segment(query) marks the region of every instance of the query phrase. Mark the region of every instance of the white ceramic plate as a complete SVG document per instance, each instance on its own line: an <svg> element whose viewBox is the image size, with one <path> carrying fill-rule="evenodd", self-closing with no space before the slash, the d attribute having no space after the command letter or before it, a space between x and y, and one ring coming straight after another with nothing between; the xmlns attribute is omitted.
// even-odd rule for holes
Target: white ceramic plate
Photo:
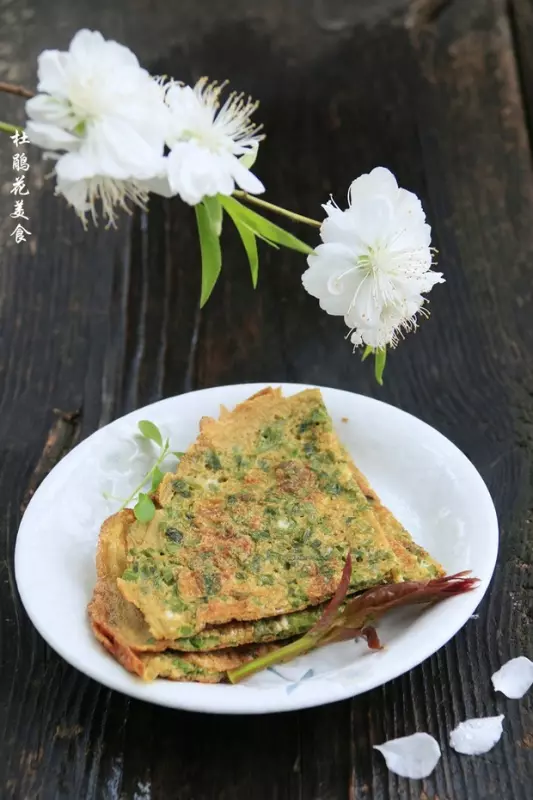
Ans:
<svg viewBox="0 0 533 800"><path fill-rule="evenodd" d="M126 497L142 476L153 455L150 444L136 437L138 420L152 419L171 440L173 450L185 450L195 438L201 415L217 416L221 403L230 408L267 384L246 384L209 389L166 399L125 416L93 434L67 455L42 483L28 507L19 530L15 556L16 580L25 608L38 631L59 654L78 669L107 686L137 698L170 707L216 713L263 713L310 707L357 695L403 674L439 649L465 624L483 596L494 569L498 540L498 525L493 503L483 480L468 459L446 438L413 416L381 402L341 390L322 388L324 399L343 443L384 501L418 541L452 573L469 568L482 580L478 589L423 611L408 609L385 618L379 625L379 634L387 649L371 654L363 643L346 642L319 650L273 671L266 671L237 686L178 683L162 680L147 684L126 672L94 641L85 612L95 581L95 551L100 523L120 504L104 498L104 493ZM293 384L281 384L287 395L307 387Z"/></svg>

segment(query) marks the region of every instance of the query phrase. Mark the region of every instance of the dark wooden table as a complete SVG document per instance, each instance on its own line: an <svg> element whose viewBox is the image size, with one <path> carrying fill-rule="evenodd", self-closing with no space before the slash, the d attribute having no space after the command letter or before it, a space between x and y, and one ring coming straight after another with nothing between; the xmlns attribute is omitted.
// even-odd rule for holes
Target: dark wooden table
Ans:
<svg viewBox="0 0 533 800"><path fill-rule="evenodd" d="M0 725L0 795L1 799L264 800L411 799L467 800L533 797L533 692L519 703L491 693L490 674L505 660L520 653L532 656L533 238L532 122L533 118L533 0L208 0L114 0L0 0L0 78L35 87L35 56L46 47L65 48L76 29L88 25L131 46L147 66L190 81L203 74L226 79L261 99L260 116L269 135L256 168L268 184L268 198L313 216L331 192L342 201L351 178L381 163L423 198L447 283L434 291L433 317L390 358L383 390L343 340L343 324L323 314L299 286L304 259L288 252L263 251L259 289L254 294L238 240L226 231L224 274L205 310L198 311L199 257L191 210L177 202L153 201L150 214L122 219L119 232L83 231L71 210L53 198L46 165L34 153L29 198L31 241L17 246L11 237L11 150L8 138L0 140ZM24 615L13 579L13 548L24 502L53 464L78 440L123 413L164 396L230 382L283 379L321 384L371 394L412 412L450 437L473 461L491 488L501 523L501 551L494 579L478 615L442 650L408 675L354 700L303 712L261 717L220 717L164 710L112 693L75 671L48 648ZM417 730L432 732L443 744L443 758L430 779L413 783L391 775L371 745ZM505 737L489 755L472 758L457 755L446 746L447 733L462 717L505 713ZM22 102L0 95L0 119L23 121Z"/></svg>

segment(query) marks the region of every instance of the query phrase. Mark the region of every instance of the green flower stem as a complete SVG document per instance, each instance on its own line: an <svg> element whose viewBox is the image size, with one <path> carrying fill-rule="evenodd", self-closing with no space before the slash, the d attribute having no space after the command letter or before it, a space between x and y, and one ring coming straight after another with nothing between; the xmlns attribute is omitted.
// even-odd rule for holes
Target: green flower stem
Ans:
<svg viewBox="0 0 533 800"><path fill-rule="evenodd" d="M9 134L14 134L18 132L22 132L24 128L17 126L4 122L0 121L0 130Z"/></svg>
<svg viewBox="0 0 533 800"><path fill-rule="evenodd" d="M168 447L163 447L158 458L152 467L142 480L133 491L130 495L123 503L119 509L122 510L132 501L141 490L147 482L151 477L155 469L158 468L168 453L169 451Z"/></svg>
<svg viewBox="0 0 533 800"><path fill-rule="evenodd" d="M238 190L233 192L233 196L240 198L251 204L256 205L276 213L287 217L297 222L303 223L315 227L320 228L322 223L316 220L304 216L278 206L242 191Z"/></svg>
<svg viewBox="0 0 533 800"><path fill-rule="evenodd" d="M283 663L304 654L316 646L320 636L310 635L309 634L289 644L228 672L228 677L231 683L235 684L272 665Z"/></svg>

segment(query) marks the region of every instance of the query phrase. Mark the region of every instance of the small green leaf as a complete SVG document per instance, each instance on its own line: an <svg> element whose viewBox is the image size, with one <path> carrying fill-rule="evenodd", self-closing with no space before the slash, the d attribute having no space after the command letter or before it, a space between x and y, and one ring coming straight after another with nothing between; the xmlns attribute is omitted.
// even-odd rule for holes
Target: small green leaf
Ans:
<svg viewBox="0 0 533 800"><path fill-rule="evenodd" d="M153 441L161 447L163 443L162 436L160 431L158 427L152 422L148 420L142 420L138 423L138 427L141 433L144 437Z"/></svg>
<svg viewBox="0 0 533 800"><path fill-rule="evenodd" d="M178 458L182 458L185 454L185 452L179 451L171 451L174 456Z"/></svg>
<svg viewBox="0 0 533 800"><path fill-rule="evenodd" d="M220 236L222 230L223 210L220 200L218 196L212 197L205 197L203 203L207 211L211 227L216 236Z"/></svg>
<svg viewBox="0 0 533 800"><path fill-rule="evenodd" d="M133 509L135 516L138 521L146 523L151 521L153 519L155 512L155 505L149 496L144 493L139 493L137 502Z"/></svg>
<svg viewBox="0 0 533 800"><path fill-rule="evenodd" d="M371 346L367 345L362 356L362 361L365 361L368 357L370 355L374 352L373 348Z"/></svg>
<svg viewBox="0 0 533 800"><path fill-rule="evenodd" d="M157 489L163 478L164 474L157 466L152 470L151 477L151 492L153 492Z"/></svg>
<svg viewBox="0 0 533 800"><path fill-rule="evenodd" d="M299 239L247 207L232 197L222 196L221 201L227 212L233 211L232 218L238 217L243 222L257 235L265 239L270 243L274 243L297 251L306 255L313 252L311 247Z"/></svg>
<svg viewBox="0 0 533 800"><path fill-rule="evenodd" d="M383 384L383 375L386 362L386 356L387 354L386 347L376 349L375 354L375 377L379 385L382 386Z"/></svg>
<svg viewBox="0 0 533 800"><path fill-rule="evenodd" d="M200 307L203 307L209 298L219 276L222 264L222 257L219 238L214 232L212 228L208 212L203 203L195 206L196 215L200 242L202 266L202 278Z"/></svg>
<svg viewBox="0 0 533 800"><path fill-rule="evenodd" d="M239 216L233 213L229 209L229 213L235 225L240 236L249 261L253 287L256 288L258 279L259 262L257 244L255 235L251 228L242 221Z"/></svg>

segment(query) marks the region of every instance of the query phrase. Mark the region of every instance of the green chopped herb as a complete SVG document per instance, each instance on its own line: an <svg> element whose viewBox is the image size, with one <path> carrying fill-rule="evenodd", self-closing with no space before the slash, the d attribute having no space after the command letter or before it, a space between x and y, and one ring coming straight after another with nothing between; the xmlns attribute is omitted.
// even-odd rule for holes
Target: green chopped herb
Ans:
<svg viewBox="0 0 533 800"><path fill-rule="evenodd" d="M181 670L185 675L191 675L197 672L197 668L189 663L185 660L181 658L174 658L172 662L174 666Z"/></svg>
<svg viewBox="0 0 533 800"><path fill-rule="evenodd" d="M183 539L183 533L174 527L170 527L165 530L165 535L167 539L175 544L180 544Z"/></svg>
<svg viewBox="0 0 533 800"><path fill-rule="evenodd" d="M204 591L206 596L211 596L218 593L221 587L221 580L219 575L215 573L207 573L203 575Z"/></svg>
<svg viewBox="0 0 533 800"><path fill-rule="evenodd" d="M282 431L281 427L268 426L261 431L259 439L258 450L260 453L274 448L278 446L282 439Z"/></svg>
<svg viewBox="0 0 533 800"><path fill-rule="evenodd" d="M167 585L171 585L175 583L175 575L173 570L169 567L164 567L161 571L161 576L163 580Z"/></svg>
<svg viewBox="0 0 533 800"><path fill-rule="evenodd" d="M172 482L173 491L183 497L191 497L191 491L189 485L185 481L180 479L177 479Z"/></svg>
<svg viewBox="0 0 533 800"><path fill-rule="evenodd" d="M218 456L213 450L207 452L205 463L208 468L217 471L222 469L222 465Z"/></svg>
<svg viewBox="0 0 533 800"><path fill-rule="evenodd" d="M268 539L270 538L270 533L266 530L260 530L258 531L254 530L250 530L249 534L253 541L258 541Z"/></svg>

